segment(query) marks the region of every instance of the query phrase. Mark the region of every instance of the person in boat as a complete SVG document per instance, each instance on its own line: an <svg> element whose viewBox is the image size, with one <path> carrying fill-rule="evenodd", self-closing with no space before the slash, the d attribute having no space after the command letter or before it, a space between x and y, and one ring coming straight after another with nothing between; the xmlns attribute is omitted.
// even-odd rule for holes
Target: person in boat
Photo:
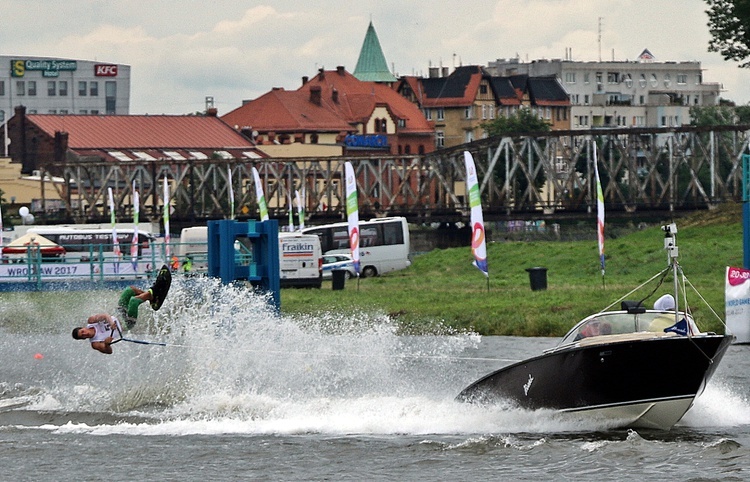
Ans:
<svg viewBox="0 0 750 482"><path fill-rule="evenodd" d="M118 303L118 313L125 321L127 329L131 329L136 324L140 305L147 301L155 312L160 308L168 291L171 280L169 270L165 264L161 269L157 278L151 288L145 291L131 285L121 293ZM77 340L88 339L93 349L105 354L113 354L111 345L114 341L113 335L117 332L121 337L122 326L118 317L105 313L100 313L89 316L86 326L73 328L72 337Z"/></svg>
<svg viewBox="0 0 750 482"><path fill-rule="evenodd" d="M663 332L665 328L667 328L675 324L675 319L674 312L676 304L675 305L675 300L672 294L665 294L656 300L654 304L654 310L669 312L673 313L664 313L657 316L654 319L650 324L648 331L657 332Z"/></svg>
<svg viewBox="0 0 750 482"><path fill-rule="evenodd" d="M583 326L576 337L575 336L575 341L585 338L596 336L604 335L608 335L612 333L612 328L610 324L605 322L602 322L597 319L593 319Z"/></svg>

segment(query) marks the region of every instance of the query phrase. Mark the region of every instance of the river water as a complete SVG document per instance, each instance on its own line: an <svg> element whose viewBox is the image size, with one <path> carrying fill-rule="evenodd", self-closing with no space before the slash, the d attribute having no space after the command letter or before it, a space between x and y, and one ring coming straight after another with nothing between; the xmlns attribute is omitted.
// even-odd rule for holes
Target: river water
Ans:
<svg viewBox="0 0 750 482"><path fill-rule="evenodd" d="M556 338L483 337L449 331L433 336L401 336L386 316L367 314L329 314L307 319L275 317L259 297L206 280L176 281L165 305L154 315L147 308L130 338L167 343L165 347L124 342L114 345L115 355L103 356L69 335L78 320L116 301L117 293L103 299L82 298L68 304L52 293L44 304L0 301L0 479L17 481L142 480L564 480L750 480L750 346L732 346L710 384L683 420L670 431L610 429L606 422L543 411L523 411L501 406L481 407L453 401L460 390L483 374L556 344Z"/></svg>

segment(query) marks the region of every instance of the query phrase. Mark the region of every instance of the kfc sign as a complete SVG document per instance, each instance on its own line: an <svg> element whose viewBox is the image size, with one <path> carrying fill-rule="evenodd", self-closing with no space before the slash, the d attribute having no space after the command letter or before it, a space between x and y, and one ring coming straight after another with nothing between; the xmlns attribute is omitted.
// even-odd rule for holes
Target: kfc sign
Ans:
<svg viewBox="0 0 750 482"><path fill-rule="evenodd" d="M94 66L95 72L95 76L115 77L118 73L118 66L109 64L95 64Z"/></svg>

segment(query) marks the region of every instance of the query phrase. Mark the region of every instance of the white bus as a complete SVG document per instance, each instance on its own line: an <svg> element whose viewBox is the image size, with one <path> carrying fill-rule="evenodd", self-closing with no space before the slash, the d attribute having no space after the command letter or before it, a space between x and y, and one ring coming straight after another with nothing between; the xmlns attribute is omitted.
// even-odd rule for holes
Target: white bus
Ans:
<svg viewBox="0 0 750 482"><path fill-rule="evenodd" d="M105 258L113 257L113 248L112 229L80 228L65 226L40 226L27 229L27 233L36 233L63 247L66 251L65 259L69 261L93 261ZM146 231L139 230L138 243L138 255L142 258L151 258L153 246L156 239L154 235ZM134 232L133 228L117 228L117 236L120 250L123 256L129 258Z"/></svg>
<svg viewBox="0 0 750 482"><path fill-rule="evenodd" d="M363 277L369 277L407 268L411 264L409 259L410 243L408 224L405 217L388 217L359 222L360 240L360 272ZM305 234L315 234L320 238L323 254L330 254L349 253L349 245L348 226L346 222L311 227L301 230Z"/></svg>

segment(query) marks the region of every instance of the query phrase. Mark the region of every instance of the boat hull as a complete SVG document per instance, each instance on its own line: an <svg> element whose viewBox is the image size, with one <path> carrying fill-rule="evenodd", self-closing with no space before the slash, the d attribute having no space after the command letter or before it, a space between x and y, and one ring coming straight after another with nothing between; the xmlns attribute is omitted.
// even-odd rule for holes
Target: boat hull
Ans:
<svg viewBox="0 0 750 482"><path fill-rule="evenodd" d="M674 337L598 343L586 346L576 345L539 356L498 370L477 381L462 391L456 398L461 401L480 403L494 403L506 401L525 409L550 409L568 412L584 412L614 420L620 420L618 426L668 429L680 420L692 405L694 398L702 392L732 340L733 336L713 335L700 335L692 337Z"/></svg>

